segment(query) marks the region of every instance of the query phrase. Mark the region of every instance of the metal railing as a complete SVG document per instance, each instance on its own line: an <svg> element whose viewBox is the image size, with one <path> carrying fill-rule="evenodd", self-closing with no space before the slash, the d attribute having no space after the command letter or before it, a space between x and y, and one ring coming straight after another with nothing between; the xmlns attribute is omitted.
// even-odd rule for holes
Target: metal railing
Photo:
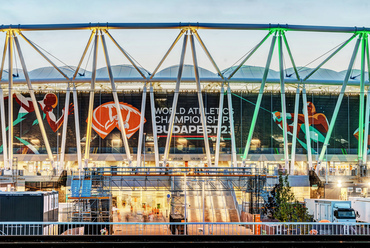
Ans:
<svg viewBox="0 0 370 248"><path fill-rule="evenodd" d="M185 173L190 176L247 176L260 175L262 174L262 170L256 168L248 167L235 167L237 168L229 167L120 167L109 167L87 168L85 169L87 170L95 172L99 174L110 176L126 176L133 175L137 176L156 175L165 175L174 176L178 175L183 176ZM74 174L81 173L77 170L73 170Z"/></svg>
<svg viewBox="0 0 370 248"><path fill-rule="evenodd" d="M253 222L216 223L212 222L186 223L182 222L176 223L170 223L148 222L144 223L138 222L126 222L122 223L116 222L0 222L0 235L24 236L61 235L370 235L370 223L309 223Z"/></svg>

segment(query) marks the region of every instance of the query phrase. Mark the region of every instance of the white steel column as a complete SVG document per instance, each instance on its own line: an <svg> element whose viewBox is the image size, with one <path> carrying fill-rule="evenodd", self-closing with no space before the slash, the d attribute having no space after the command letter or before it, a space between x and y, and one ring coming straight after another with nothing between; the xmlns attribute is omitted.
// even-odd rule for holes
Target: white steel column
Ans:
<svg viewBox="0 0 370 248"><path fill-rule="evenodd" d="M368 87L368 90L366 96L366 101L365 116L365 120L364 137L363 156L363 163L366 169L368 150L368 141L369 125L369 121L370 101L369 96L370 98L370 87Z"/></svg>
<svg viewBox="0 0 370 248"><path fill-rule="evenodd" d="M147 85L147 82L145 82L143 88L142 98L141 109L140 123L139 134L139 138L137 152L137 162L136 166L141 166L141 162L142 146L143 142L144 126L144 120L146 104ZM145 145L145 141L144 139L144 143ZM145 147L144 148L145 150Z"/></svg>
<svg viewBox="0 0 370 248"><path fill-rule="evenodd" d="M208 132L204 107L201 89L197 60L195 47L193 34L191 34L190 39L191 46L192 50L194 69L195 76L196 82L199 107L201 117L203 133L205 147L208 164L208 166L212 166L211 156L210 151L208 136Z"/></svg>
<svg viewBox="0 0 370 248"><path fill-rule="evenodd" d="M18 53L18 54L22 67L25 78L30 94L34 108L37 119L39 123L40 129L45 145L47 152L53 168L54 168L55 164L54 165L54 160L50 146L46 132L43 122L43 121L36 98L28 73L26 66L20 46L18 40L18 38L14 36L14 39Z"/></svg>
<svg viewBox="0 0 370 248"><path fill-rule="evenodd" d="M131 166L132 166L131 154L126 133L122 115L120 104L118 97L117 90L115 85L114 78L111 67L109 56L106 45L104 36L101 34L102 43L104 49L103 49L107 66L108 73L111 84L112 92L116 109L118 117L119 125L121 129L121 133L124 145L127 158L130 167Z"/></svg>
<svg viewBox="0 0 370 248"><path fill-rule="evenodd" d="M63 125L62 138L61 149L61 153L59 169L59 171L61 167L63 170L64 166L65 152L67 129L69 113L70 95L70 87L68 83L66 94L66 95L64 111L64 118Z"/></svg>
<svg viewBox="0 0 370 248"><path fill-rule="evenodd" d="M81 172L82 169L82 155L81 142L80 125L79 117L77 92L75 83L73 81L73 93L74 113L75 125L76 139L77 157L78 163L78 167ZM80 60L80 61L73 76L72 81L75 80L81 65L83 61L89 47L92 41L94 36L94 35L98 32L94 29L91 34L88 41Z"/></svg>
<svg viewBox="0 0 370 248"><path fill-rule="evenodd" d="M8 152L7 139L6 132L5 111L5 107L3 90L0 86L0 105L1 125L2 135L3 151L3 155L4 167L8 169L8 162L9 164L8 157ZM0 72L0 81L3 75L6 53L8 46L9 36L9 32L7 32L5 40L3 54Z"/></svg>
<svg viewBox="0 0 370 248"><path fill-rule="evenodd" d="M370 87L368 87L368 89L366 97L366 104L365 117L365 121L364 146L363 163L365 167L365 169L367 169L367 165L368 147L368 137L369 129L370 101L369 97L370 91ZM369 47L369 43L367 35L366 38L366 57L368 68L368 78L370 81L370 64Z"/></svg>
<svg viewBox="0 0 370 248"><path fill-rule="evenodd" d="M158 144L157 131L155 113L155 108L154 93L153 84L151 81L150 86L150 97L151 111L152 123L153 135L154 145L155 159L155 163L156 167L159 167L159 151Z"/></svg>
<svg viewBox="0 0 370 248"><path fill-rule="evenodd" d="M177 105L179 94L180 85L182 76L184 62L188 37L188 35L185 35L183 45L180 61L177 78L177 80L174 93L172 106L172 110L169 122L166 142L164 154L163 163L165 165L167 164L168 156L169 156L170 146L173 130L174 122L176 114Z"/></svg>
<svg viewBox="0 0 370 248"><path fill-rule="evenodd" d="M255 125L257 120L258 114L260 107L264 90L265 85L269 70L273 53L274 48L276 39L276 33L272 38L272 39L268 56L263 76L260 88L259 93L255 107L254 112L252 119L251 125L248 136L243 156L243 165L246 162L250 147L251 140L254 132Z"/></svg>
<svg viewBox="0 0 370 248"><path fill-rule="evenodd" d="M292 142L291 161L291 167L290 174L293 175L294 175L295 160L296 150L297 133L298 125L298 118L299 112L298 114L299 106L300 90L300 86L299 82L297 87L295 99L294 118L293 127Z"/></svg>
<svg viewBox="0 0 370 248"><path fill-rule="evenodd" d="M294 120L293 125L292 143L291 158L291 167L290 174L294 174L295 165L296 145L297 138L298 120L298 115L299 115L298 111L299 107L300 89L300 84L298 83L295 100ZM285 34L285 32L282 32L283 39L288 53L295 73L297 80L301 80L296 66L287 40Z"/></svg>
<svg viewBox="0 0 370 248"><path fill-rule="evenodd" d="M307 97L306 92L305 85L303 85L302 93L303 107L305 131L306 140L307 154L309 166L310 170L312 167L312 157L311 142L309 126L310 126L308 118L308 112Z"/></svg>
<svg viewBox="0 0 370 248"><path fill-rule="evenodd" d="M319 157L319 162L321 162L324 158L327 147L328 146L332 131L333 131L336 120L344 95L348 81L350 77L355 60L358 50L360 43L362 37L360 36L357 41L349 64L345 78L343 82L340 94L339 94L335 108L333 112L333 115L329 125L329 128Z"/></svg>
<svg viewBox="0 0 370 248"><path fill-rule="evenodd" d="M80 126L78 106L78 101L76 87L74 83L73 86L73 97L74 109L74 113L76 137L77 156L78 161L78 165L80 172L82 169L82 158L81 143Z"/></svg>
<svg viewBox="0 0 370 248"><path fill-rule="evenodd" d="M13 42L12 31L8 31L8 57L9 55L8 64L9 64L8 69L8 128L9 126L8 135L8 141L9 151L8 155L9 161L9 166L12 170L13 162L13 138L14 134L13 123L13 108L14 104L13 97Z"/></svg>
<svg viewBox="0 0 370 248"><path fill-rule="evenodd" d="M87 167L89 158L90 150L92 126L92 116L93 112L95 84L96 76L97 59L98 47L98 32L96 32L95 37L94 45L93 66L92 74L91 78L90 95L89 102L88 117L86 135L85 156L85 165L83 166Z"/></svg>
<svg viewBox="0 0 370 248"><path fill-rule="evenodd" d="M284 151L285 169L289 171L289 159L288 142L287 129L286 108L285 88L284 75L283 53L282 40L282 38L281 31L279 31L278 43L279 57L279 63L280 71L279 69L280 79L280 85L281 97L282 117L282 122L284 146Z"/></svg>
<svg viewBox="0 0 370 248"><path fill-rule="evenodd" d="M220 90L219 109L218 117L217 134L216 142L215 161L215 166L218 167L220 152L220 144L221 134L222 118L223 114L224 96L224 81L223 83L222 81Z"/></svg>
<svg viewBox="0 0 370 248"><path fill-rule="evenodd" d="M360 91L359 96L360 94L359 109L359 126L358 147L358 161L360 166L362 166L363 161L363 157L364 133L363 134L364 126L364 114L365 108L364 110L365 100L365 96L364 98L365 92L365 69L366 57L365 59L366 53L366 39L364 34L362 39L361 60L361 64L360 85Z"/></svg>
<svg viewBox="0 0 370 248"><path fill-rule="evenodd" d="M219 106L218 121L218 127L217 132L215 158L214 162L216 167L218 166L220 153L220 144L221 134L222 128L221 130L222 122L223 109L224 101L224 82L221 83L220 96ZM203 49L219 75L222 79L225 79L223 74L221 72L211 55L201 38L196 30L193 30L194 35L195 35ZM234 133L234 125L231 126L231 121L230 124L230 128L232 131L231 135L235 134ZM233 164L235 167L236 161L236 156L234 161L233 159ZM235 141L234 144L232 141L232 150L233 148L234 150L233 145L235 145ZM247 57L244 62L249 58ZM233 139L233 135L232 137L231 141ZM250 56L252 55L251 53Z"/></svg>
<svg viewBox="0 0 370 248"><path fill-rule="evenodd" d="M2 59L0 71L0 81L2 78L3 73L4 69L4 66L5 62L6 52L8 48L9 36L9 32L7 32L4 44L3 54Z"/></svg>
<svg viewBox="0 0 370 248"><path fill-rule="evenodd" d="M155 160L155 164L158 168L159 164L159 153L157 136L157 132L155 116L155 108L154 95L152 81L150 84L150 98L151 112L152 122L153 136L154 142ZM174 47L186 30L182 29L166 53L153 72L149 79L152 79L162 64Z"/></svg>
<svg viewBox="0 0 370 248"><path fill-rule="evenodd" d="M69 83L68 83L66 95L66 99L65 108L64 108L66 112L64 116L63 127L62 139L61 152L60 164L58 169L59 171L60 167L64 168L65 150L66 136L68 119L69 103L70 96L70 92ZM21 37L28 43L46 60L61 74L69 81L69 77L57 66L46 56L28 39L20 32L18 32ZM58 150L57 153L59 152Z"/></svg>
<svg viewBox="0 0 370 248"><path fill-rule="evenodd" d="M232 159L232 163L233 167L237 167L237 160L236 151L235 136L235 132L233 115L232 98L230 86L230 82L228 82L227 93L228 102L229 114L230 127L231 143L232 152L231 155Z"/></svg>
<svg viewBox="0 0 370 248"><path fill-rule="evenodd" d="M5 117L5 113L3 89L1 87L0 90L0 103L1 125L2 135L3 151L4 167L7 168L8 168L8 153L7 149L8 149L6 137L6 128Z"/></svg>

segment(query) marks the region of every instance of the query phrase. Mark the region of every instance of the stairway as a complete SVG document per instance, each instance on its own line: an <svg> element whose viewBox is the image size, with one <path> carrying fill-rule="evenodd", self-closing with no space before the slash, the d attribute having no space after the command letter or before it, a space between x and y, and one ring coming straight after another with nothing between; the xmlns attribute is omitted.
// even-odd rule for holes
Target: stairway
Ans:
<svg viewBox="0 0 370 248"><path fill-rule="evenodd" d="M188 207L187 208L187 217L189 222L203 222L203 210L204 212L204 222L239 222L239 215L237 210L237 206L235 206L234 195L232 191L226 190L222 183L217 181L205 180L206 182L204 186L204 201L202 197L203 191L202 192L203 182L196 179L195 180L187 182L187 190L186 199ZM204 211L203 208L203 203L204 205Z"/></svg>

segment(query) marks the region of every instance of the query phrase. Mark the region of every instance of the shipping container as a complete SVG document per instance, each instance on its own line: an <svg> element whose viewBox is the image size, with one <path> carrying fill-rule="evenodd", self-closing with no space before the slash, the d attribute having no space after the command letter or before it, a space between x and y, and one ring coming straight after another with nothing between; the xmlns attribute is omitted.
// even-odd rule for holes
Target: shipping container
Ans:
<svg viewBox="0 0 370 248"><path fill-rule="evenodd" d="M43 192L39 191L33 192L28 191L26 192L0 192L0 222L17 222L15 221L24 222L58 222L58 191ZM32 228L26 228L21 225L10 227L4 227L0 226L0 231L8 235L24 233L25 234L47 234L49 227L46 225L33 226Z"/></svg>

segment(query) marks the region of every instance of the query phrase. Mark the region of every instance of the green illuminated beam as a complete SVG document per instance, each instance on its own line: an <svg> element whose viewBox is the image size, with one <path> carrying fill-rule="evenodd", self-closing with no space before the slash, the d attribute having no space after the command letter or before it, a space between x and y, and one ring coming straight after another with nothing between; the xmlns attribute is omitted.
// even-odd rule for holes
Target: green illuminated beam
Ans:
<svg viewBox="0 0 370 248"><path fill-rule="evenodd" d="M346 89L346 86L350 77L353 66L358 50L361 39L361 35L357 40L348 68L344 81L342 85L341 91L338 97L338 98L333 114L331 121L329 125L329 129L324 142L320 155L319 160L321 162L325 155L326 149L333 130L342 100Z"/></svg>
<svg viewBox="0 0 370 248"><path fill-rule="evenodd" d="M256 104L254 112L252 119L251 126L249 131L248 138L245 148L243 156L243 162L244 164L247 158L250 146L251 141L253 134L261 103L265 85L271 62L274 48L276 39L276 34L275 34L272 39L268 57L266 64L265 69L262 80L259 93Z"/></svg>
<svg viewBox="0 0 370 248"><path fill-rule="evenodd" d="M358 149L358 160L362 162L363 150L363 143L364 135L363 131L364 125L364 108L365 100L364 96L365 86L365 58L366 42L365 35L363 35L362 38L361 60L361 68L360 89L360 93L359 114L359 128Z"/></svg>
<svg viewBox="0 0 370 248"><path fill-rule="evenodd" d="M283 39L288 53L293 67L296 75L297 80L300 80L299 74L293 58L289 45L284 32L282 32Z"/></svg>
<svg viewBox="0 0 370 248"><path fill-rule="evenodd" d="M289 162L288 147L287 127L286 110L286 100L285 96L284 67L283 58L282 35L280 30L279 32L278 41L278 45L279 65L280 85L281 104L282 112L282 121L284 149L284 154L285 166L289 165L288 164ZM288 169L287 167L285 168Z"/></svg>
<svg viewBox="0 0 370 248"><path fill-rule="evenodd" d="M358 35L356 34L355 34L352 36L346 41L338 48L326 59L313 70L302 80L305 81L310 77L320 68L336 54L343 48L354 38Z"/></svg>
<svg viewBox="0 0 370 248"><path fill-rule="evenodd" d="M309 128L308 110L307 97L305 85L303 85L302 94L303 107L304 121L305 124L304 124L306 140L306 145L308 164L309 162L309 168L312 168L312 159L311 140L311 134Z"/></svg>
<svg viewBox="0 0 370 248"><path fill-rule="evenodd" d="M367 159L368 143L369 123L370 115L369 110L370 112L370 101L369 97L370 93L370 87L368 87L368 89L366 99L365 121L364 141L363 152L363 164L367 165ZM366 55L368 68L368 72L370 75L370 66L369 46L368 39L367 35L365 35L366 47Z"/></svg>
<svg viewBox="0 0 370 248"><path fill-rule="evenodd" d="M365 119L364 143L363 150L363 164L367 165L366 164L367 162L367 155L368 139L369 121L369 117L370 101L369 97L370 93L370 88L369 86L367 93L366 102Z"/></svg>
<svg viewBox="0 0 370 248"><path fill-rule="evenodd" d="M295 100L294 117L293 129L292 140L291 159L291 172L289 173L293 174L294 170L295 159L296 149L297 134L298 124L298 110L299 106L300 90L300 85L298 84L296 92Z"/></svg>

